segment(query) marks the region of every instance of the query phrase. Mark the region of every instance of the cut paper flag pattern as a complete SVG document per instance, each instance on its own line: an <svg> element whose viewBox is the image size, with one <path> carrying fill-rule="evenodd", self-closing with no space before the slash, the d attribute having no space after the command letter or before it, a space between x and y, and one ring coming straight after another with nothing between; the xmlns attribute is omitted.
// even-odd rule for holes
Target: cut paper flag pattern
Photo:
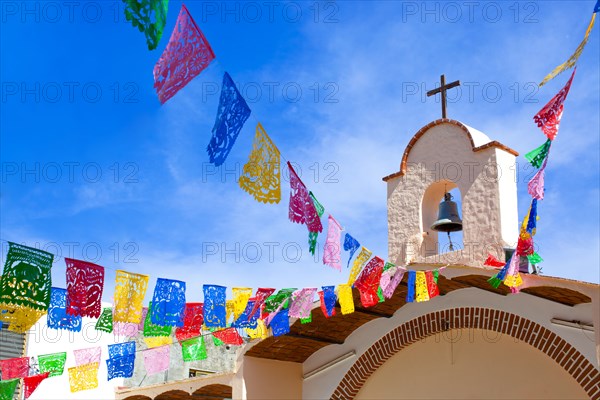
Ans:
<svg viewBox="0 0 600 400"><path fill-rule="evenodd" d="M342 269L341 262L341 234L342 228L338 222L329 214L328 221L328 228L326 241L323 254L323 263L339 271Z"/></svg>
<svg viewBox="0 0 600 400"><path fill-rule="evenodd" d="M81 349L77 349L73 351L74 356L76 365L82 365L92 363L101 363L101 346L96 347Z"/></svg>
<svg viewBox="0 0 600 400"><path fill-rule="evenodd" d="M564 108L564 102L568 94L574 77L576 72L575 68L570 78L563 88L534 116L534 120L537 125L550 140L554 140L557 135Z"/></svg>
<svg viewBox="0 0 600 400"><path fill-rule="evenodd" d="M73 367L68 369L69 380L70 388L71 392L76 392L86 390L90 390L98 387L98 368L100 366L96 363L92 363Z"/></svg>
<svg viewBox="0 0 600 400"><path fill-rule="evenodd" d="M129 378L133 376L135 357L136 344L133 342L119 343L121 344L108 345L108 350L109 358L106 360L108 372L108 381L117 378ZM88 365L96 365L94 364L85 364Z"/></svg>
<svg viewBox="0 0 600 400"><path fill-rule="evenodd" d="M2 373L2 380L10 380L10 379L26 377L29 375L29 357L23 357L21 358L15 358L0 360L0 370Z"/></svg>
<svg viewBox="0 0 600 400"><path fill-rule="evenodd" d="M96 323L95 328L96 330L103 331L108 333L112 333L113 329L113 319L112 308L103 308L102 312L99 318Z"/></svg>
<svg viewBox="0 0 600 400"><path fill-rule="evenodd" d="M23 378L24 390L24 397L25 399L29 398L38 387L41 383L44 380L49 377L49 372L31 376Z"/></svg>
<svg viewBox="0 0 600 400"><path fill-rule="evenodd" d="M182 327L178 327L175 333L177 340L181 342L183 340L198 336L201 334L201 328L204 321L203 314L203 303L187 303L185 307L184 316L184 323Z"/></svg>
<svg viewBox="0 0 600 400"><path fill-rule="evenodd" d="M51 281L50 272L54 257L51 253L10 242L8 242L8 250L3 271L0 277L0 311L0 320L10 325L8 330L22 333L28 330L46 313L50 303Z"/></svg>
<svg viewBox="0 0 600 400"><path fill-rule="evenodd" d="M184 315L186 300L185 292L186 290L186 284L182 281L158 278L155 288L152 302L153 306L151 310L150 314L152 323L162 326L183 326L184 322Z"/></svg>
<svg viewBox="0 0 600 400"><path fill-rule="evenodd" d="M149 277L145 275L128 272L121 270L116 270L116 279L114 295L113 322L124 322L139 323L142 319L142 305L147 289Z"/></svg>
<svg viewBox="0 0 600 400"><path fill-rule="evenodd" d="M359 290L360 294L361 302L364 307L371 307L379 303L378 290L384 265L384 260L379 257L374 256L367 264L354 283L354 286Z"/></svg>
<svg viewBox="0 0 600 400"><path fill-rule="evenodd" d="M216 166L220 166L224 163L233 147L240 132L251 113L250 109L246 102L239 92L229 74L225 72L223 78L219 103L215 123L212 129L212 136L207 147L210 162Z"/></svg>
<svg viewBox="0 0 600 400"><path fill-rule="evenodd" d="M104 268L98 265L89 262L73 259L65 258L66 268L67 298L67 313L75 316L98 318L101 312L101 301L104 283Z"/></svg>
<svg viewBox="0 0 600 400"><path fill-rule="evenodd" d="M351 266L350 265L350 262L354 254L359 247L360 249L360 243L348 233L345 234L344 243L344 249L345 251L349 251L349 255L347 267Z"/></svg>
<svg viewBox="0 0 600 400"><path fill-rule="evenodd" d="M37 357L40 373L44 373L48 372L50 377L60 376L63 374L67 356L67 352L59 352L61 353L56 353L41 355Z"/></svg>
<svg viewBox="0 0 600 400"><path fill-rule="evenodd" d="M309 232L322 232L322 225L316 208L309 194L308 190L295 171L290 162L286 165L288 165L290 184L289 217L290 221L300 224L305 224L308 228Z"/></svg>
<svg viewBox="0 0 600 400"><path fill-rule="evenodd" d="M239 186L245 191L254 197L255 201L266 203L279 203L281 199L280 164L280 152L276 146L269 137L261 124L257 123L255 136L252 150L249 156L248 162L243 166L242 174L239 179Z"/></svg>
<svg viewBox="0 0 600 400"><path fill-rule="evenodd" d="M63 329L75 332L79 332L81 330L82 322L82 317L77 315L71 315L67 314L66 303L67 305L67 290L65 289L52 287L51 290L51 301L47 316L47 326L54 329Z"/></svg>
<svg viewBox="0 0 600 400"><path fill-rule="evenodd" d="M144 364L147 374L151 375L166 371L169 369L170 357L170 346L167 345L150 349L144 351Z"/></svg>
<svg viewBox="0 0 600 400"><path fill-rule="evenodd" d="M126 20L131 22L132 26L136 28L145 35L147 45L149 50L155 50L160 41L166 23L169 0L123 0L125 7L124 11Z"/></svg>
<svg viewBox="0 0 600 400"><path fill-rule="evenodd" d="M203 285L204 295L204 322L208 328L226 328L226 287L215 285Z"/></svg>
<svg viewBox="0 0 600 400"><path fill-rule="evenodd" d="M317 243L318 236L319 232L317 231L313 232L309 231L309 250L310 254L315 255ZM317 212L318 217L320 218L324 215L325 210L324 206L320 203L311 191L309 191L309 195Z"/></svg>
<svg viewBox="0 0 600 400"><path fill-rule="evenodd" d="M596 14L595 15L596 9L592 15L590 22L585 33L584 38L575 51L566 62L556 67L551 73L547 75L539 85L540 88L546 83L561 73L575 66L588 41L590 33L594 25Z"/></svg>
<svg viewBox="0 0 600 400"><path fill-rule="evenodd" d="M215 56L210 45L196 24L185 5L182 5L176 24L169 41L164 51L153 69L154 85L162 105L166 102L198 75L211 63Z"/></svg>

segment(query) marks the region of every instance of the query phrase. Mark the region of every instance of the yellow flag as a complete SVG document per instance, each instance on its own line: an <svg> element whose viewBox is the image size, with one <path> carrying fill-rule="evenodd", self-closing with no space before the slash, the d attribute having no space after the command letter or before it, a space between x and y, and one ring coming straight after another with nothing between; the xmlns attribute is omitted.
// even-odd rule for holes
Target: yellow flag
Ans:
<svg viewBox="0 0 600 400"><path fill-rule="evenodd" d="M361 251L354 261L350 274L347 284L350 286L352 286L360 273L366 262L371 258L372 252L363 246L361 247Z"/></svg>
<svg viewBox="0 0 600 400"><path fill-rule="evenodd" d="M267 203L279 203L281 199L280 170L280 153L278 149L269 137L259 122L256 127L256 132L253 144L253 148L249 156L248 162L244 165L242 173L239 180L239 184L241 188L253 196L257 201Z"/></svg>
<svg viewBox="0 0 600 400"><path fill-rule="evenodd" d="M233 307L234 321L238 319L239 317L245 310L249 299L252 295L252 288L244 287L232 287L233 297Z"/></svg>
<svg viewBox="0 0 600 400"><path fill-rule="evenodd" d="M427 287L426 275L424 271L416 271L416 282L415 284L416 288L415 293L416 291L416 302L421 302L429 300L429 295Z"/></svg>
<svg viewBox="0 0 600 400"><path fill-rule="evenodd" d="M41 317L48 312L45 310L37 310L26 306L18 305L8 305L2 304L0 307L0 321L3 321L9 325L8 330L20 333L26 333Z"/></svg>
<svg viewBox="0 0 600 400"><path fill-rule="evenodd" d="M124 271L122 270L116 270L116 281L114 293L114 301L113 322L123 322L140 323L142 316L143 301L146 293L149 276Z"/></svg>
<svg viewBox="0 0 600 400"><path fill-rule="evenodd" d="M348 284L339 284L338 287L338 299L341 307L341 311L343 315L349 314L355 311L354 303L351 286Z"/></svg>
<svg viewBox="0 0 600 400"><path fill-rule="evenodd" d="M561 73L573 67L577 62L583 50L586 45L589 38L590 33L594 25L596 13L592 13L592 17L585 34L583 41L579 45L575 51L567 61L560 65L555 68L551 73L547 75L539 85L540 88L546 83Z"/></svg>
<svg viewBox="0 0 600 400"><path fill-rule="evenodd" d="M98 376L99 363L89 363L70 368L68 370L70 388L71 392L76 392L80 391L93 389L98 387Z"/></svg>
<svg viewBox="0 0 600 400"><path fill-rule="evenodd" d="M506 276L504 281L503 282L506 286L511 287L517 287L522 285L523 283L521 276L518 272L517 275L508 275Z"/></svg>
<svg viewBox="0 0 600 400"><path fill-rule="evenodd" d="M144 337L144 341L146 344L148 348L154 348L174 343L172 337L168 336L157 336L155 337Z"/></svg>
<svg viewBox="0 0 600 400"><path fill-rule="evenodd" d="M267 337L268 331L264 321L262 319L258 319L260 320L257 320L257 327L253 329L254 328L246 328L246 331L248 335L249 335L251 339L256 339L258 338L263 339Z"/></svg>

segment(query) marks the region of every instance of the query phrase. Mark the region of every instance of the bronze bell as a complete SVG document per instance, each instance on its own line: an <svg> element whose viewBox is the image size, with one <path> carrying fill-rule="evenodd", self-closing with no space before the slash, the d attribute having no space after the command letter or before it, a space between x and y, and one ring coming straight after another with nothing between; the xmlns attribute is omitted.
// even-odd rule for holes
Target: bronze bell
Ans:
<svg viewBox="0 0 600 400"><path fill-rule="evenodd" d="M444 201L440 203L437 221L432 224L431 229L441 232L454 232L462 230L462 221L460 218L456 202L452 201L452 195L449 193L444 193Z"/></svg>

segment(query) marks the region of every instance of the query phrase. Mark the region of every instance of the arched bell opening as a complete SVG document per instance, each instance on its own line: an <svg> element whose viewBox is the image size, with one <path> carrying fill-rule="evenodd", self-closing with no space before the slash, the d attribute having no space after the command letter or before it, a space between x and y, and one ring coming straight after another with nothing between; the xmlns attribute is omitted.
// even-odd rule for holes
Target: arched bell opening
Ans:
<svg viewBox="0 0 600 400"><path fill-rule="evenodd" d="M460 224L456 221L456 217L449 218L448 210L453 208L452 204L448 203L441 205L445 200L446 193L450 194L449 200L456 203L456 209L458 212L458 218L461 219L463 215L462 208L462 196L457 184L449 180L441 180L433 183L427 188L424 194L422 204L422 221L423 241L421 254L425 257L456 251L463 249L463 232ZM450 238L446 231L451 229ZM435 225L435 229L431 227Z"/></svg>

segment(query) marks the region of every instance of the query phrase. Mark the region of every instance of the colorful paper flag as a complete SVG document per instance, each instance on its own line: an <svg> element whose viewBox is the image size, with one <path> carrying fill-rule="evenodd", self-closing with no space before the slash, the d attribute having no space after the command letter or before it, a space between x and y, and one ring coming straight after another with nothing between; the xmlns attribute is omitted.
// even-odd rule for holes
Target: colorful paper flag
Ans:
<svg viewBox="0 0 600 400"><path fill-rule="evenodd" d="M153 306L149 311L151 318L151 322L157 325L165 326L175 326L179 327L183 326L184 313L186 301L185 290L186 292L186 283L182 281L160 278L158 278L155 288L152 302Z"/></svg>
<svg viewBox="0 0 600 400"><path fill-rule="evenodd" d="M498 260L497 258L490 254L488 254L488 257L484 263L484 265L499 268L497 267L502 267L506 264L503 262Z"/></svg>
<svg viewBox="0 0 600 400"><path fill-rule="evenodd" d="M165 103L209 65L215 57L212 48L194 21L186 7L182 5L175 27L171 35L169 42L153 70L154 80L154 86L157 92L161 104Z"/></svg>
<svg viewBox="0 0 600 400"><path fill-rule="evenodd" d="M322 232L322 224L316 208L305 185L297 175L290 162L287 163L290 176L290 189L289 212L289 220L295 223L304 224L308 227L309 232Z"/></svg>
<svg viewBox="0 0 600 400"><path fill-rule="evenodd" d="M207 353L205 344L203 336L198 336L200 337L191 338L181 342L182 350L183 362L199 361L207 358Z"/></svg>
<svg viewBox="0 0 600 400"><path fill-rule="evenodd" d="M225 72L222 85L219 104L215 123L212 130L212 136L207 147L210 162L217 166L222 165L228 156L244 124L251 114L251 110L244 99L239 92L229 74Z"/></svg>
<svg viewBox="0 0 600 400"><path fill-rule="evenodd" d="M47 317L47 326L53 329L63 329L75 332L79 332L81 330L82 322L82 317L77 315L71 315L67 314L66 303L67 305L67 289L52 287L51 292L51 299Z"/></svg>
<svg viewBox="0 0 600 400"><path fill-rule="evenodd" d="M533 198L532 201L529 214L527 228L526 226L526 231L533 236L534 236L536 232L537 222L537 199Z"/></svg>
<svg viewBox="0 0 600 400"><path fill-rule="evenodd" d="M106 361L108 370L108 380L111 380L115 378L129 378L133 376L135 358L136 344L133 340L129 342L108 345L108 349L109 357ZM94 364L86 364L90 366ZM146 320L148 320L147 316Z"/></svg>
<svg viewBox="0 0 600 400"><path fill-rule="evenodd" d="M386 270L385 267L380 280L380 285L382 289L384 297L388 299L392 298L393 294L400 283L406 271L403 267L397 267L392 264L389 265L393 265Z"/></svg>
<svg viewBox="0 0 600 400"><path fill-rule="evenodd" d="M54 257L51 253L10 242L8 242L8 251L3 271L3 273L0 278L0 308L5 308L4 305L11 305L27 307L34 310L46 311L50 305L51 277L50 273Z"/></svg>
<svg viewBox="0 0 600 400"><path fill-rule="evenodd" d="M24 333L31 329L40 318L47 313L47 310L37 310L30 307L19 305L12 305L0 304L0 320L9 325L8 326L8 330L13 332Z"/></svg>
<svg viewBox="0 0 600 400"><path fill-rule="evenodd" d="M534 176L528 183L528 193L535 199L539 200L543 200L544 196L545 186L545 170L547 163L548 158L546 158L542 166Z"/></svg>
<svg viewBox="0 0 600 400"><path fill-rule="evenodd" d="M163 346L144 350L144 364L147 374L151 375L166 371L169 369L170 357L170 345Z"/></svg>
<svg viewBox="0 0 600 400"><path fill-rule="evenodd" d="M151 317L152 311L154 307L154 302L149 302L148 310L149 310L146 316L144 325L143 332L144 337L159 337L170 336L172 330L172 326L166 325L162 326L153 323Z"/></svg>
<svg viewBox="0 0 600 400"><path fill-rule="evenodd" d="M564 102L566 99L576 72L575 68L570 78L563 88L534 116L534 120L537 125L550 140L554 140L558 132L559 127L564 107Z"/></svg>
<svg viewBox="0 0 600 400"><path fill-rule="evenodd" d="M309 231L309 252L313 255L315 254L318 236L319 232L313 232ZM309 191L309 196L311 199L319 217L320 218L323 216L325 209L323 205L319 202L311 191Z"/></svg>
<svg viewBox="0 0 600 400"><path fill-rule="evenodd" d="M67 312L68 314L98 318L101 312L101 301L104 283L104 268L98 265L89 262L67 258L65 258L66 268L67 298Z"/></svg>
<svg viewBox="0 0 600 400"><path fill-rule="evenodd" d="M76 365L82 365L92 363L100 363L101 359L101 346L94 347L81 349L73 350Z"/></svg>
<svg viewBox="0 0 600 400"><path fill-rule="evenodd" d="M273 336L277 337L289 333L290 329L289 324L289 309L282 309L276 314L272 320L270 325L272 330Z"/></svg>
<svg viewBox="0 0 600 400"><path fill-rule="evenodd" d="M429 301L429 297L427 283L426 276L424 271L416 271L415 289L416 293L415 298L416 302L420 302Z"/></svg>
<svg viewBox="0 0 600 400"><path fill-rule="evenodd" d="M201 329L203 322L203 303L187 303L185 307L184 316L184 323L183 327L178 327L175 333L177 340L181 342L182 341L194 337L201 335Z"/></svg>
<svg viewBox="0 0 600 400"><path fill-rule="evenodd" d="M257 309L262 311L262 309L267 298L272 295L275 291L275 289L273 288L258 288L254 298L254 304L252 310L249 314L250 315L254 315Z"/></svg>
<svg viewBox="0 0 600 400"><path fill-rule="evenodd" d="M540 168L544 160L547 156L549 152L552 142L549 138L545 143L533 150L525 154L525 158L529 161L532 166L536 168Z"/></svg>
<svg viewBox="0 0 600 400"><path fill-rule="evenodd" d="M114 292L114 299L113 322L126 322L139 323L142 318L142 305L147 289L149 276L145 275L133 273L121 270L116 270L116 280Z"/></svg>
<svg viewBox="0 0 600 400"><path fill-rule="evenodd" d="M296 291L292 294L291 300L291 304L289 310L289 316L293 318L299 318L304 319L310 317L312 308L313 300L314 296L317 291L317 288L303 288L303 289Z"/></svg>
<svg viewBox="0 0 600 400"><path fill-rule="evenodd" d="M432 271L426 271L425 274L429 299L431 299L439 295L439 288L437 284L437 279Z"/></svg>
<svg viewBox="0 0 600 400"><path fill-rule="evenodd" d="M349 277L348 282L347 282L349 286L352 286L359 275L362 269L366 262L371 258L372 252L363 246L361 247L361 251L354 261Z"/></svg>
<svg viewBox="0 0 600 400"><path fill-rule="evenodd" d="M265 323L262 319L258 319L260 320L257 320L257 327L255 328L246 328L245 330L251 339L263 339L267 338L268 334L268 330Z"/></svg>
<svg viewBox="0 0 600 400"><path fill-rule="evenodd" d="M252 295L252 288L244 287L232 287L233 301L233 312L234 318L236 321L245 310L249 300Z"/></svg>
<svg viewBox="0 0 600 400"><path fill-rule="evenodd" d="M319 291L320 305L322 311L325 317L328 318L335 315L336 311L335 307L336 303L335 286L322 286L323 291Z"/></svg>
<svg viewBox="0 0 600 400"><path fill-rule="evenodd" d="M50 377L60 376L63 374L67 356L67 352L58 352L60 353L55 353L43 355L38 356L37 359L40 373L44 373L48 372Z"/></svg>
<svg viewBox="0 0 600 400"><path fill-rule="evenodd" d="M242 174L239 179L239 186L245 191L254 197L255 201L266 203L279 203L281 199L280 164L280 153L277 147L272 141L260 123L257 123L255 136L252 150L249 156L248 162L243 166Z"/></svg>
<svg viewBox="0 0 600 400"><path fill-rule="evenodd" d="M100 316L95 325L95 329L101 331L111 333L113 330L113 319L112 308L103 308L102 312Z"/></svg>
<svg viewBox="0 0 600 400"><path fill-rule="evenodd" d="M345 234L344 245L344 250L350 252L347 265L347 269L350 265L350 262L354 254L359 247L360 249L360 243L348 233Z"/></svg>
<svg viewBox="0 0 600 400"><path fill-rule="evenodd" d="M352 292L352 287L348 284L338 284L338 299L341 309L342 315L346 315L354 312L355 310L353 297Z"/></svg>
<svg viewBox="0 0 600 400"><path fill-rule="evenodd" d="M363 307L371 307L376 305L379 301L378 294L377 294L384 265L384 260L375 255L367 264L354 283L354 285L359 291Z"/></svg>
<svg viewBox="0 0 600 400"><path fill-rule="evenodd" d="M540 88L546 83L561 73L575 66L589 38L590 33L594 25L595 17L595 11L592 16L591 20L587 28L584 38L575 51L566 62L556 67L551 73L547 75L539 85Z"/></svg>
<svg viewBox="0 0 600 400"><path fill-rule="evenodd" d="M80 391L93 389L98 387L98 373L99 365L96 363L92 363L73 367L68 369L70 389L72 393Z"/></svg>
<svg viewBox="0 0 600 400"><path fill-rule="evenodd" d="M8 380L0 380L0 400L13 400L16 390L17 385L20 380L18 379L12 379Z"/></svg>
<svg viewBox="0 0 600 400"><path fill-rule="evenodd" d="M342 269L341 262L341 234L342 228L340 224L335 220L333 216L329 215L328 220L328 227L326 243L325 242L323 257L323 263L339 271Z"/></svg>
<svg viewBox="0 0 600 400"><path fill-rule="evenodd" d="M23 357L21 358L12 358L8 359L0 360L0 370L2 373L2 380L9 380L14 378L18 378L27 377L29 374L29 357Z"/></svg>
<svg viewBox="0 0 600 400"><path fill-rule="evenodd" d="M409 303L414 302L415 298L416 272L417 271L411 270L408 271L408 275L407 288L408 290L406 298L406 302Z"/></svg>
<svg viewBox="0 0 600 400"><path fill-rule="evenodd" d="M532 265L536 265L542 262L543 262L543 260L539 254L535 252L532 254L527 256L527 257L529 261Z"/></svg>
<svg viewBox="0 0 600 400"><path fill-rule="evenodd" d="M214 337L218 338L220 340L225 344L237 346L244 344L244 342L242 338L236 330L238 329L231 327L224 329L215 331L212 333Z"/></svg>
<svg viewBox="0 0 600 400"><path fill-rule="evenodd" d="M41 383L44 380L49 377L49 372L31 376L23 378L24 388L24 397L25 399L29 398Z"/></svg>
<svg viewBox="0 0 600 400"><path fill-rule="evenodd" d="M204 297L204 322L208 328L226 328L226 287L215 285L203 285Z"/></svg>
<svg viewBox="0 0 600 400"><path fill-rule="evenodd" d="M131 22L132 26L137 28L140 32L144 33L149 50L153 50L157 47L163 32L167 17L169 0L123 0L125 4L125 11L126 20Z"/></svg>

